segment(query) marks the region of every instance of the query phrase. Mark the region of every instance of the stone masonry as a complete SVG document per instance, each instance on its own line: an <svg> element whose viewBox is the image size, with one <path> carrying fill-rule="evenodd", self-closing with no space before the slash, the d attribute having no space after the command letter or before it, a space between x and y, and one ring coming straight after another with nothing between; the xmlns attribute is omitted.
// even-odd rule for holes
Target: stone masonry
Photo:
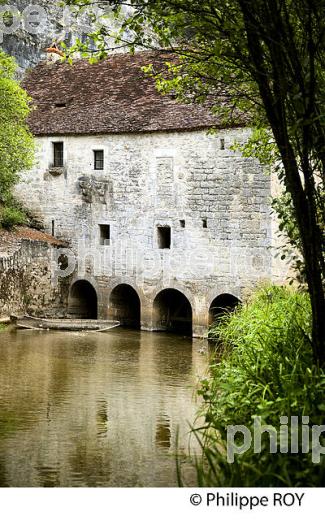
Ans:
<svg viewBox="0 0 325 520"><path fill-rule="evenodd" d="M46 230L61 239L69 240L75 260L70 256L70 265L61 276L73 274L73 282L86 279L95 288L98 299L98 317L119 317L112 307L114 289L124 283L136 290L141 303L141 328L152 330L164 328L155 308L155 299L163 289L175 289L181 292L190 303L193 315L193 335L198 336L206 332L209 319L209 309L214 299L220 295L229 294L240 300L257 285L264 281L283 282L286 268L275 258L276 228L270 209L272 179L255 160L243 157L231 149L233 143L247 140L249 129L228 129L210 135L204 130L181 132L159 132L136 134L45 136L37 137L38 149L37 164L33 170L25 173L17 190L18 195L44 223ZM53 142L64 142L64 168L52 173ZM159 248L159 228L170 227L170 247ZM94 170L94 154L95 150L104 150L104 170ZM109 227L109 237L103 238L100 234Z"/></svg>
<svg viewBox="0 0 325 520"><path fill-rule="evenodd" d="M58 253L65 244L52 238L41 232L24 228L20 228L14 232L1 231L0 236L0 317L7 317L13 314L22 314L26 313L36 316L52 315L60 316L67 305L70 278L61 279L57 281L51 277L60 256Z"/></svg>

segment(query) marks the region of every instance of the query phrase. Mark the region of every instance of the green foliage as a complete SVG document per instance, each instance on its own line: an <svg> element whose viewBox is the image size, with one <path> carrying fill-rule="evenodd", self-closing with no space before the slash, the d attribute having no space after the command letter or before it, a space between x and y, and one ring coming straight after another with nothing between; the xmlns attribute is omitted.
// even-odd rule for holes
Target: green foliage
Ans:
<svg viewBox="0 0 325 520"><path fill-rule="evenodd" d="M18 179L18 172L31 167L33 162L33 153L34 151L33 140L26 123L26 119L29 112L28 99L26 92L22 89L14 78L16 66L14 60L0 50L0 159L0 201L3 202Z"/></svg>
<svg viewBox="0 0 325 520"><path fill-rule="evenodd" d="M30 168L33 164L34 150L33 138L26 124L26 119L29 112L29 99L26 93L14 78L16 67L14 60L0 50L0 202L1 206L0 215L0 222L3 226L8 227L16 224L23 223L25 219L21 210L13 206L11 192L13 187L18 180L20 171Z"/></svg>
<svg viewBox="0 0 325 520"><path fill-rule="evenodd" d="M260 163L264 165L273 166L280 160L279 153L270 130L266 128L255 127L252 131L251 135L246 143L242 144L235 143L232 147L233 149L241 151L244 157L253 157L259 160Z"/></svg>
<svg viewBox="0 0 325 520"><path fill-rule="evenodd" d="M9 229L15 226L20 225L26 224L27 222L26 214L20 209L15 207L3 207L0 211L0 223L3 228Z"/></svg>
<svg viewBox="0 0 325 520"><path fill-rule="evenodd" d="M292 416L304 416L310 416L310 424L324 425L324 407L325 373L313 365L313 356L311 344L311 309L308 294L280 287L266 287L261 290L246 304L238 308L233 314L227 315L212 327L211 333L223 346L222 360L212 363L210 379L204 381L199 391L205 402L202 412L205 418L205 426L194 431L203 448L203 459L196 461L199 484L203 486L323 486L325 475L324 459L319 465L312 462L310 453L286 454L269 454L269 436L262 434L262 453L254 453L252 448L242 455L236 455L233 465L228 463L226 457L226 428L230 425L246 425L252 432L254 417L261 416L262 424L272 425L279 431L281 416Z"/></svg>
<svg viewBox="0 0 325 520"><path fill-rule="evenodd" d="M302 286L306 286L306 278L305 263L303 258L303 254L301 240L298 229L291 197L289 193L284 190L282 194L272 199L272 208L278 217L279 223L279 230L278 234L284 239L279 253L282 260L290 261L290 264L294 270L296 279ZM290 281L291 285L294 281L293 279Z"/></svg>

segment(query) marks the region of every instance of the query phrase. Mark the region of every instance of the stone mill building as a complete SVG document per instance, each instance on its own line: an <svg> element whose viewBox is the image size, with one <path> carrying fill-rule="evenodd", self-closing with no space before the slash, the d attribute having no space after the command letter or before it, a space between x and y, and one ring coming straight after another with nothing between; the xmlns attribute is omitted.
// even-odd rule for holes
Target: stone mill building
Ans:
<svg viewBox="0 0 325 520"><path fill-rule="evenodd" d="M40 64L28 73L24 85L33 100L34 109L28 121L37 143L37 159L33 169L23 173L17 194L43 224L46 232L69 243L69 253L58 274L70 278L66 312L75 316L119 319L122 324L149 330L173 330L196 336L205 335L209 323L221 308L233 306L257 285L266 280L281 282L286 274L276 257L277 226L270 209L272 179L254 159L242 157L239 151L232 151L232 144L247 139L249 128L223 128L215 117L205 107L180 104L172 97L159 94L152 79L146 78L141 70L144 65L165 57L147 53L117 54L95 65L81 59L72 65L64 63Z"/></svg>

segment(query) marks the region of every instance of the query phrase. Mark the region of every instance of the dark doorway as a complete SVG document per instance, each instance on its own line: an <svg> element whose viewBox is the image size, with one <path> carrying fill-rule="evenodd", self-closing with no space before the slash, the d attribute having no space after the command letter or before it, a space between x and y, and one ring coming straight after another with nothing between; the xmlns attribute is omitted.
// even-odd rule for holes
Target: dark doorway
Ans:
<svg viewBox="0 0 325 520"><path fill-rule="evenodd" d="M218 296L213 300L209 309L209 325L213 324L220 316L226 313L232 312L236 308L240 302L239 299L232 295L227 293Z"/></svg>
<svg viewBox="0 0 325 520"><path fill-rule="evenodd" d="M170 249L171 245L171 228L168 226L159 226L157 227L158 239L158 245L159 249Z"/></svg>
<svg viewBox="0 0 325 520"><path fill-rule="evenodd" d="M158 330L164 330L170 332L178 333L183 335L192 336L192 309L189 300L179 291L175 289L165 289L157 295L154 301L154 327Z"/></svg>
<svg viewBox="0 0 325 520"><path fill-rule="evenodd" d="M69 299L68 312L71 317L82 319L97 319L97 295L96 291L93 287L88 281L84 280L80 280L75 282L70 289Z"/></svg>
<svg viewBox="0 0 325 520"><path fill-rule="evenodd" d="M121 326L136 329L140 329L141 306L139 297L136 291L128 284L121 284L114 288L111 294L109 304L109 318L120 321Z"/></svg>

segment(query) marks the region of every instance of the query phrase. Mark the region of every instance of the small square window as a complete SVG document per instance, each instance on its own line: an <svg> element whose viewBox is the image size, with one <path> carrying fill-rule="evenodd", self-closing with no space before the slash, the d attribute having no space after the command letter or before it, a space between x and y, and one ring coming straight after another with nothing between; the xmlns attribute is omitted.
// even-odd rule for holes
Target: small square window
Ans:
<svg viewBox="0 0 325 520"><path fill-rule="evenodd" d="M99 225L100 231L100 245L110 245L110 225Z"/></svg>
<svg viewBox="0 0 325 520"><path fill-rule="evenodd" d="M158 241L158 245L159 249L170 249L171 245L171 228L168 226L159 226L157 227Z"/></svg>
<svg viewBox="0 0 325 520"><path fill-rule="evenodd" d="M180 220L179 223L180 221L180 226L181 228L185 228L185 220Z"/></svg>
<svg viewBox="0 0 325 520"><path fill-rule="evenodd" d="M104 168L104 151L102 150L95 150L94 153L94 169L97 170L103 170Z"/></svg>
<svg viewBox="0 0 325 520"><path fill-rule="evenodd" d="M56 167L63 167L63 161L64 147L63 142L54 142L53 145L53 166Z"/></svg>

